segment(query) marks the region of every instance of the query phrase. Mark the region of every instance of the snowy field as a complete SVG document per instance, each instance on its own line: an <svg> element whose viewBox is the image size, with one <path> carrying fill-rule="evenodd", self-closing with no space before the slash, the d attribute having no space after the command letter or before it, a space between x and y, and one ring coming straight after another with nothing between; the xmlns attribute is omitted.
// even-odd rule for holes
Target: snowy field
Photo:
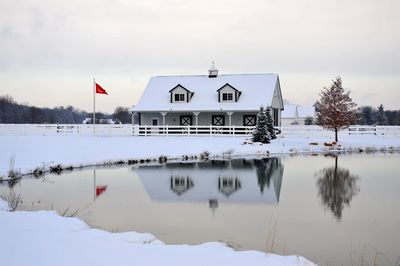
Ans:
<svg viewBox="0 0 400 266"><path fill-rule="evenodd" d="M105 265L161 265L165 266L170 265L176 266L183 265L293 265L315 265L300 256L281 256L254 251L243 251L237 252L221 243L207 243L195 246L183 245L166 245L149 234L141 234L133 232L121 233L112 233L96 229L91 229L82 221L76 218L68 218L62 217L51 211L25 212L26 211L10 212L6 211L7 205L0 199L0 233L1 237L0 246L0 265L15 266L32 265L49 266L94 265L98 266Z"/></svg>
<svg viewBox="0 0 400 266"><path fill-rule="evenodd" d="M251 155L262 154L305 153L325 152L339 149L343 150L374 149L400 149L400 136L350 135L343 134L339 139L340 141L336 147L326 147L323 142L332 141L333 133L331 138L325 138L289 136L279 138L266 145L254 144L243 144L249 137L222 137L169 136L137 137L139 136L112 137L74 136L0 136L0 176L6 174L9 169L10 157L15 156L15 169L20 169L23 174L35 168L44 166L47 168L51 165L57 164L78 166L105 162L111 160L121 160L157 157L163 155L170 157L179 157L183 155L197 155L205 150L214 155L230 154L235 155Z"/></svg>

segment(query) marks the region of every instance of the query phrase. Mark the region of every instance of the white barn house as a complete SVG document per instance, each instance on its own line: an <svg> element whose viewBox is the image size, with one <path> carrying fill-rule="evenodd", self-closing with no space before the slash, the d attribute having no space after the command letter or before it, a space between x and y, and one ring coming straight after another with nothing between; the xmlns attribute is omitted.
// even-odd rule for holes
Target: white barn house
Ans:
<svg viewBox="0 0 400 266"><path fill-rule="evenodd" d="M218 71L213 65L207 75L169 76L155 76L150 79L137 105L130 110L137 116L136 123L142 126L206 126L225 127L256 126L256 116L259 111L260 106L270 107L275 126L281 126L281 112L284 107L278 74L240 74L218 75Z"/></svg>
<svg viewBox="0 0 400 266"><path fill-rule="evenodd" d="M302 106L290 103L286 101L284 101L284 110L282 113L281 125L283 126L298 125L306 125L307 123L306 124L307 118L312 123L316 122L315 121L315 108L311 106L307 107Z"/></svg>

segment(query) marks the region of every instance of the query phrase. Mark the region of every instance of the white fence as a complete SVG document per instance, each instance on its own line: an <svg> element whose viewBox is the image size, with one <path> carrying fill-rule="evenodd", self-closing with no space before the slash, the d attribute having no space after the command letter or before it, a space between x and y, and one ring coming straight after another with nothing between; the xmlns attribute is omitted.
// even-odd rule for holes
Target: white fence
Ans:
<svg viewBox="0 0 400 266"><path fill-rule="evenodd" d="M0 135L89 135L94 135L94 129L93 125L81 124L0 124ZM95 131L96 135L101 136L125 136L134 135L133 126L129 124L125 125L117 124L100 124L95 126Z"/></svg>
<svg viewBox="0 0 400 266"><path fill-rule="evenodd" d="M95 132L97 136L141 136L176 135L185 136L189 135L208 136L237 136L250 135L254 127L236 126L168 126L154 126L124 125L116 125L110 124L104 125L100 124L95 126ZM0 135L85 135L87 136L94 135L94 130L93 125L79 124L0 124ZM342 136L344 134L351 135L400 135L400 126L352 126L347 129L339 132ZM277 128L282 132L282 136L326 137L331 137L333 133L318 126L302 126L295 125L291 126Z"/></svg>

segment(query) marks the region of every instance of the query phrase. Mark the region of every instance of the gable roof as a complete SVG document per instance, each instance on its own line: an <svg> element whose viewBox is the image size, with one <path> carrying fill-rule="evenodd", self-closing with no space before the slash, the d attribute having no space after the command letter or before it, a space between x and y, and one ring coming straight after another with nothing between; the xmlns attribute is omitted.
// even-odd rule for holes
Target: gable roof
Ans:
<svg viewBox="0 0 400 266"><path fill-rule="evenodd" d="M236 91L240 91L228 83L227 83L225 84L217 90L217 92L228 86L229 87Z"/></svg>
<svg viewBox="0 0 400 266"><path fill-rule="evenodd" d="M169 92L171 92L176 89L180 87L181 88L189 92L192 92L180 84L177 84L176 86L169 90Z"/></svg>
<svg viewBox="0 0 400 266"><path fill-rule="evenodd" d="M315 117L315 108L311 106L312 107L308 107L298 106L298 114L299 118Z"/></svg>
<svg viewBox="0 0 400 266"><path fill-rule="evenodd" d="M298 116L297 111L297 106L293 104L289 104L285 103L284 106L284 111L282 111L281 116L283 118L296 118L296 120Z"/></svg>
<svg viewBox="0 0 400 266"><path fill-rule="evenodd" d="M283 118L289 118L296 119L301 118L314 117L315 115L315 108L313 107L306 107L289 103L286 101L284 105L284 111L282 111L281 116Z"/></svg>
<svg viewBox="0 0 400 266"><path fill-rule="evenodd" d="M246 110L251 111L258 110L261 105L267 106L271 105L274 92L276 88L279 88L279 80L277 74L238 74L234 75L220 75L214 78L210 78L206 75L180 76L156 76L151 78L146 87L137 105L130 110L137 112L144 111L212 111L216 110L227 111L233 111ZM189 103L170 103L170 96L169 92L171 88L175 88L178 84L195 94ZM216 91L227 84L230 86L242 92L239 101L230 103L218 102L218 93Z"/></svg>
<svg viewBox="0 0 400 266"><path fill-rule="evenodd" d="M234 96L237 98L235 98L235 102L237 102L238 101L240 97L242 92L234 87L228 83L224 84L226 85L223 85L223 86L216 91L219 93L221 92L219 91L227 87L228 87L234 90L237 93L234 93L238 96Z"/></svg>

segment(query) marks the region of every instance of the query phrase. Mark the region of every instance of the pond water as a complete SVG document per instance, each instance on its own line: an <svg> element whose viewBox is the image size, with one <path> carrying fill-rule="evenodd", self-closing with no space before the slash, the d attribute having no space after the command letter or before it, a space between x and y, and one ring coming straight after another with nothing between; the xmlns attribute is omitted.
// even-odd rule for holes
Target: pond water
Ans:
<svg viewBox="0 0 400 266"><path fill-rule="evenodd" d="M212 241L224 241L237 250L257 250L285 255L290 254L301 255L321 265L361 265L362 260L370 265L395 265L400 255L400 197L399 154L354 154L334 156L293 156L221 160L212 160L205 162L177 162L160 165L147 165L116 168L101 168L70 172L59 175L47 175L38 179L26 177L13 186L0 185L0 194L14 192L21 195L23 201L18 209L27 210L55 209L60 212L78 212L77 216L93 227L116 232L130 231L147 232L168 244L195 244Z"/></svg>

